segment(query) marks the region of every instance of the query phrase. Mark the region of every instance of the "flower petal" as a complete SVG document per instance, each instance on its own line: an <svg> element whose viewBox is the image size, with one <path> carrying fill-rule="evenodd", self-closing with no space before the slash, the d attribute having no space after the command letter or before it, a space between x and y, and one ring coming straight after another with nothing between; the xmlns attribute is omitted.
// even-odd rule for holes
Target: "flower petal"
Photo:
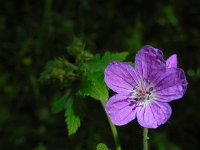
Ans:
<svg viewBox="0 0 200 150"><path fill-rule="evenodd" d="M135 86L138 81L138 77L137 73L131 65L127 63L122 62L112 61L112 63L111 61L105 70L104 73L105 75L104 80L108 87L114 91L118 93L130 93Z"/></svg>
<svg viewBox="0 0 200 150"><path fill-rule="evenodd" d="M147 45L147 46L142 47L138 53L137 54L135 60L135 65L138 72L139 72L143 79L147 79L148 77L152 72L153 71L157 69L161 69L166 67L166 63L164 59L163 60L163 55L161 51L159 49L151 47L152 46Z"/></svg>
<svg viewBox="0 0 200 150"><path fill-rule="evenodd" d="M142 107L138 107L137 110L137 119L140 125L146 128L156 128L162 124L166 123L166 122L170 117L172 112L171 108L168 103L163 103L155 101L154 102L150 102L144 106Z"/></svg>
<svg viewBox="0 0 200 150"><path fill-rule="evenodd" d="M155 87L156 91L156 96L158 99L158 101L167 102L169 102L173 100L181 98L184 94L186 90L188 82L187 82L184 71L182 69L178 68L168 68L168 69L160 71L154 76L154 80L153 83Z"/></svg>
<svg viewBox="0 0 200 150"><path fill-rule="evenodd" d="M177 60L177 56L178 55L174 54L170 56L166 61L167 68L177 68L178 61Z"/></svg>
<svg viewBox="0 0 200 150"><path fill-rule="evenodd" d="M119 126L124 125L128 123L134 119L135 119L136 113L135 104L132 102L128 101L128 96L126 96L119 94L115 94L117 95L112 96L108 101L106 105L106 111L110 118L113 124L117 125Z"/></svg>

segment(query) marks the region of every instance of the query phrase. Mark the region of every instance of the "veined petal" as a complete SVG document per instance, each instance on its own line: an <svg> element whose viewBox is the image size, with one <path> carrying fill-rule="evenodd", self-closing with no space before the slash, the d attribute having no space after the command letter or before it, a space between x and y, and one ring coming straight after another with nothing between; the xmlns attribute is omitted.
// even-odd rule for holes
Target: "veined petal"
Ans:
<svg viewBox="0 0 200 150"><path fill-rule="evenodd" d="M117 95L112 96L108 101L106 105L106 111L112 122L114 124L119 126L124 125L128 123L134 119L135 119L136 115L136 111L135 107L136 107L134 103L129 101L128 100L128 96L126 96L119 94L115 94Z"/></svg>
<svg viewBox="0 0 200 150"><path fill-rule="evenodd" d="M156 102L156 101L154 102L150 102L144 106L142 107L138 107L137 110L137 119L140 125L146 128L156 128L162 124L163 124L170 118L172 111L170 105L166 103Z"/></svg>
<svg viewBox="0 0 200 150"><path fill-rule="evenodd" d="M178 55L174 54L170 56L166 61L167 68L177 68L178 61L177 60L177 56Z"/></svg>
<svg viewBox="0 0 200 150"><path fill-rule="evenodd" d="M147 45L147 46L142 47L138 53L137 54L135 59L135 63L136 69L139 73L143 79L147 79L150 74L151 76L152 71L159 69L166 68L166 63L164 59L163 60L163 55L161 51L159 49L151 47L152 46Z"/></svg>
<svg viewBox="0 0 200 150"><path fill-rule="evenodd" d="M181 98L184 94L186 90L188 82L187 84L187 82L184 71L182 69L178 68L167 68L169 69L158 71L158 73L153 77L155 77L153 83L155 87L156 92L156 96L158 101L167 102Z"/></svg>
<svg viewBox="0 0 200 150"><path fill-rule="evenodd" d="M128 93L132 92L133 87L134 88L138 81L138 75L137 73L131 65L127 63L123 62L111 61L105 70L104 73L105 75L104 80L108 87L114 91L118 93Z"/></svg>

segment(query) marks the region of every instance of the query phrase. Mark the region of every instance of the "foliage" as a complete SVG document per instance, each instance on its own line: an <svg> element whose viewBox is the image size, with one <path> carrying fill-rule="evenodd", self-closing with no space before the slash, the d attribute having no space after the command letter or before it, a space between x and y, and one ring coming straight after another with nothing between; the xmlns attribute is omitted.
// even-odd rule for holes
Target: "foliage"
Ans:
<svg viewBox="0 0 200 150"><path fill-rule="evenodd" d="M105 144L101 143L100 142L97 146L97 150L109 150L107 146Z"/></svg>
<svg viewBox="0 0 200 150"><path fill-rule="evenodd" d="M63 111L65 107L66 99L67 101L70 93L69 89L62 97L59 98L55 97L57 98L53 101L51 109L53 113L58 113L62 111L62 109Z"/></svg>
<svg viewBox="0 0 200 150"><path fill-rule="evenodd" d="M129 53L127 52L115 53L111 54L110 52L105 52L105 53L101 59L99 54L96 54L92 60L87 64L85 64L81 69L85 71L84 76L84 78L82 78L82 87L79 92L80 95L85 96L90 96L95 99L98 100L102 101L104 104L108 99L108 90L104 82L104 75L103 73L105 68L108 64L109 62L113 60L122 61L127 57Z"/></svg>
<svg viewBox="0 0 200 150"><path fill-rule="evenodd" d="M46 68L44 72L42 73L41 78L42 81L47 81L52 78L55 79L59 79L62 83L64 79L72 79L76 77L74 73L75 69L76 71L76 66L75 66L67 61L65 58L57 58L53 60L48 62L46 66Z"/></svg>
<svg viewBox="0 0 200 150"><path fill-rule="evenodd" d="M104 104L108 99L108 89L104 82L104 77L103 73L105 68L110 61L114 60L121 61L125 60L129 53L127 52L115 53L105 52L101 59L100 54L92 55L89 51L85 50L85 46L79 38L75 38L71 45L68 49L69 54L75 57L75 62L74 64L63 58L56 59L48 62L46 67L44 71L41 75L41 81L47 81L51 79L58 79L61 81L61 85L64 84L63 86L68 91L60 98L53 102L52 109L53 113L57 113L65 109L65 120L67 124L68 130L69 135L76 133L81 124L81 120L79 114L75 114L74 105L75 100L79 95L80 101L86 96L89 96L94 99L99 100ZM81 85L77 88L73 88L74 83L75 84Z"/></svg>
<svg viewBox="0 0 200 150"><path fill-rule="evenodd" d="M74 102L74 100L73 99L69 99L67 103L66 102L66 107L65 114L66 120L65 120L68 126L68 135L72 135L72 134L76 133L76 132L80 126L80 117L76 115L73 108Z"/></svg>

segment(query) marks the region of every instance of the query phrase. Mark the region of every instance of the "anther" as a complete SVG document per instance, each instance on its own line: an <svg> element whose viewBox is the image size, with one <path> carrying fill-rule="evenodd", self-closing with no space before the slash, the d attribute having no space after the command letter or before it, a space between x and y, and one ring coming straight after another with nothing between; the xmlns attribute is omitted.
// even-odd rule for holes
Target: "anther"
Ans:
<svg viewBox="0 0 200 150"><path fill-rule="evenodd" d="M129 105L130 106L132 106L136 103L133 102L132 101Z"/></svg>
<svg viewBox="0 0 200 150"><path fill-rule="evenodd" d="M153 87L151 87L150 86L149 91L153 91Z"/></svg>
<svg viewBox="0 0 200 150"><path fill-rule="evenodd" d="M151 92L147 91L146 93L150 95L151 95Z"/></svg>

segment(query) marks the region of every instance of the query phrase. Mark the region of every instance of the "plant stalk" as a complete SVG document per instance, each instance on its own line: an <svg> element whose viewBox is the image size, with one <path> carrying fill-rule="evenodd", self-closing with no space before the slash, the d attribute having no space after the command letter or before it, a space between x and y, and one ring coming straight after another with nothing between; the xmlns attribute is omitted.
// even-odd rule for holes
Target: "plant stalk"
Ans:
<svg viewBox="0 0 200 150"><path fill-rule="evenodd" d="M148 150L148 138L149 140L148 133L148 128L143 128L143 150Z"/></svg>
<svg viewBox="0 0 200 150"><path fill-rule="evenodd" d="M116 148L116 150L121 150L121 146L119 140L117 129L115 125L111 122L109 116L106 114L110 127L112 132L115 144ZM105 104L101 101L101 103L103 107L103 110L105 108Z"/></svg>

